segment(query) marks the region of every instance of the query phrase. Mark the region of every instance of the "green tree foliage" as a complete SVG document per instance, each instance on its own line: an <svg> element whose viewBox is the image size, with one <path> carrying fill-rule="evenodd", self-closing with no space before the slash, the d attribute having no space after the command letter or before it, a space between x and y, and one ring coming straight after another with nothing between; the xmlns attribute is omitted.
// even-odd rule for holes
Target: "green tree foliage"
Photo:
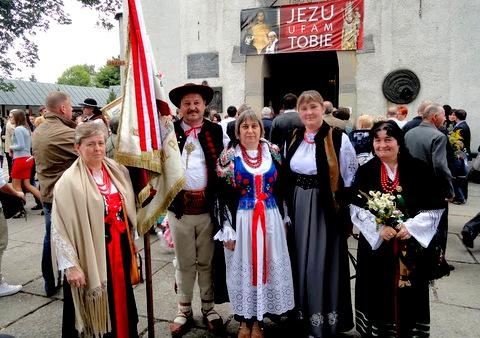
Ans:
<svg viewBox="0 0 480 338"><path fill-rule="evenodd" d="M110 90L109 93L109 95L107 99L107 103L106 101L107 104L115 100L117 97L114 91L112 90Z"/></svg>
<svg viewBox="0 0 480 338"><path fill-rule="evenodd" d="M111 86L118 85L120 85L121 80L120 73L120 68L116 66L112 66L106 65L102 67L101 67L97 73L95 77L95 86L101 88L107 88Z"/></svg>
<svg viewBox="0 0 480 338"><path fill-rule="evenodd" d="M61 76L57 80L57 84L61 84L81 86L91 86L93 82L93 78L95 74L94 66L84 65L74 65L63 72Z"/></svg>
<svg viewBox="0 0 480 338"><path fill-rule="evenodd" d="M53 21L62 24L70 24L71 20L68 15L63 9L64 5L63 0L0 0L0 90L14 89L3 81L4 79L10 77L13 71L19 69L18 65L22 64L33 67L38 60L38 48L34 40L36 33L40 31L47 31ZM84 7L90 8L95 10L99 13L98 20L98 24L108 28L113 28L113 19L115 12L119 10L122 5L122 0L75 0L82 3Z"/></svg>

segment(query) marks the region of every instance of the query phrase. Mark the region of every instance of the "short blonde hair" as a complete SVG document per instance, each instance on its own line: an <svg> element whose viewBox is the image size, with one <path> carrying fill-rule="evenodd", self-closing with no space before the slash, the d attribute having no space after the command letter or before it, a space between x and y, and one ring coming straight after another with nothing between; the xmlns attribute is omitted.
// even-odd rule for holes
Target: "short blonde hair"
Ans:
<svg viewBox="0 0 480 338"><path fill-rule="evenodd" d="M296 107L298 112L300 105L307 102L313 101L317 102L323 105L323 98L319 92L315 90L308 90L301 93L297 100L297 105Z"/></svg>
<svg viewBox="0 0 480 338"><path fill-rule="evenodd" d="M70 95L64 92L58 91L53 91L48 94L46 98L46 107L48 111L56 111L59 106L64 103L70 100Z"/></svg>
<svg viewBox="0 0 480 338"><path fill-rule="evenodd" d="M369 129L373 126L374 122L374 120L373 116L366 114L361 114L357 119L357 129Z"/></svg>

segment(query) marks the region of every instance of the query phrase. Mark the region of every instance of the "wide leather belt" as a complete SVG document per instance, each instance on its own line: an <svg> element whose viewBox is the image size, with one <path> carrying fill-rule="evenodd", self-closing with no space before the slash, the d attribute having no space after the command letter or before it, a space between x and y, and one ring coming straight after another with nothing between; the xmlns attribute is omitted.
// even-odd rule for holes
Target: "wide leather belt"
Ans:
<svg viewBox="0 0 480 338"><path fill-rule="evenodd" d="M205 189L200 190L182 190L183 196L183 206L184 214L189 215L197 215L209 212L208 211Z"/></svg>

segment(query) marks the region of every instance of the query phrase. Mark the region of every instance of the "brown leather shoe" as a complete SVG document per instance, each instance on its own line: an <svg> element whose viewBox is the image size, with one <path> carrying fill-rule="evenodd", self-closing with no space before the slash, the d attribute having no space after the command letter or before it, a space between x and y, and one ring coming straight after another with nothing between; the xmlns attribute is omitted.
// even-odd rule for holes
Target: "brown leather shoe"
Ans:
<svg viewBox="0 0 480 338"><path fill-rule="evenodd" d="M264 338L264 335L263 328L261 328L258 321L255 321L252 327L251 334L251 338Z"/></svg>
<svg viewBox="0 0 480 338"><path fill-rule="evenodd" d="M241 322L241 323L238 330L237 337L238 338L250 338L251 336L251 331L249 327L248 327L246 322Z"/></svg>
<svg viewBox="0 0 480 338"><path fill-rule="evenodd" d="M169 323L169 327L172 337L180 337L184 335L185 333L189 331L193 324L193 314L191 311L187 313L182 312L178 311L177 315L173 322Z"/></svg>

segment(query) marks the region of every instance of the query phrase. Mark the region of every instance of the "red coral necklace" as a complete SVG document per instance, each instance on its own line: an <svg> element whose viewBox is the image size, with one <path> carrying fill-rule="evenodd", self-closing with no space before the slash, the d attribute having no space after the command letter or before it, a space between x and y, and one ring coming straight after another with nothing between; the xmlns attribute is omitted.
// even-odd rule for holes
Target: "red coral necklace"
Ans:
<svg viewBox="0 0 480 338"><path fill-rule="evenodd" d="M104 183L99 183L94 179L95 182L99 190L102 195L106 195L110 194L111 188L111 180L109 175L104 166L102 166L101 175L102 173L102 182ZM91 169L90 171L93 176L93 172Z"/></svg>
<svg viewBox="0 0 480 338"><path fill-rule="evenodd" d="M243 160L244 160L246 164L252 168L256 168L260 167L262 163L262 159L261 144L259 143L257 150L257 155L254 157L249 156L247 150L244 146L240 144L241 151Z"/></svg>
<svg viewBox="0 0 480 338"><path fill-rule="evenodd" d="M392 182L389 178L387 171L384 164L382 164L381 167L381 184L382 190L386 193L391 193L396 190L399 184L399 172L398 167L393 180Z"/></svg>

